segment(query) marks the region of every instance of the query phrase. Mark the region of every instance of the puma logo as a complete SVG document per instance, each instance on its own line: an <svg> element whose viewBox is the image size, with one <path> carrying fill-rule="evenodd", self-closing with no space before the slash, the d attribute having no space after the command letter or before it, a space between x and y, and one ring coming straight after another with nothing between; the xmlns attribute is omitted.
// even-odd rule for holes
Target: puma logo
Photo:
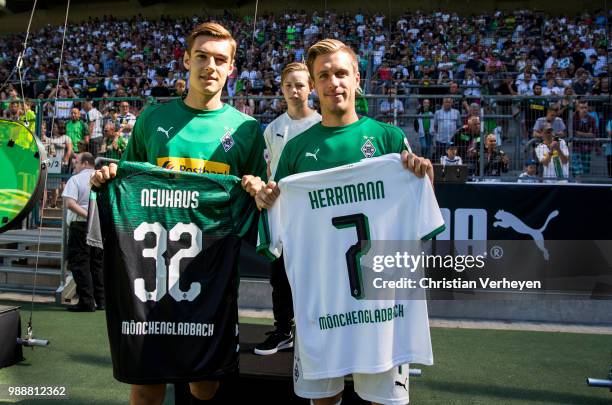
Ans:
<svg viewBox="0 0 612 405"><path fill-rule="evenodd" d="M311 157L315 159L315 161L318 161L317 156L320 150L318 147L314 153L308 152L305 153L305 157Z"/></svg>
<svg viewBox="0 0 612 405"><path fill-rule="evenodd" d="M283 138L284 138L284 135L279 133L276 133L276 136Z"/></svg>
<svg viewBox="0 0 612 405"><path fill-rule="evenodd" d="M549 254L544 244L544 238L543 233L552 219L559 215L559 211L555 210L550 213L543 226L539 229L533 229L525 224L518 218L514 215L503 210L499 210L495 215L496 220L493 224L494 227L511 228L518 233L531 236L537 246L542 252L545 260L549 261Z"/></svg>
<svg viewBox="0 0 612 405"><path fill-rule="evenodd" d="M167 130L166 130L159 126L157 129L158 132L161 132L165 134L168 139L169 137L169 131L173 129L173 127L171 127Z"/></svg>
<svg viewBox="0 0 612 405"><path fill-rule="evenodd" d="M404 383L403 383L399 381L395 381L395 386L399 386L404 388L407 392L408 390L408 389L406 385L407 379L406 379Z"/></svg>

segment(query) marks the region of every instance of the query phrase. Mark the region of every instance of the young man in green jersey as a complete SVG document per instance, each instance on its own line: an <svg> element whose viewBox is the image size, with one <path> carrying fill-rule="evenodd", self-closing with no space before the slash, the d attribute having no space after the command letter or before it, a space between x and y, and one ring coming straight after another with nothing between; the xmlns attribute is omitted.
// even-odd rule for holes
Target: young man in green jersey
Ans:
<svg viewBox="0 0 612 405"><path fill-rule="evenodd" d="M247 174L266 179L266 164L263 156L264 142L260 127L256 120L221 102L221 93L229 74L233 71L236 42L225 28L215 23L205 23L196 27L187 39L187 47L183 61L185 68L189 70L189 90L184 100L175 100L147 108L136 121L132 135L122 160L148 162L167 169L200 173L228 174L241 177ZM130 404L162 404L165 392L165 384L150 384L146 385L132 385ZM218 381L189 382L191 393L200 400L206 400L213 397L219 385ZM92 185L97 187L116 176L117 166L112 164L96 171L91 180Z"/></svg>
<svg viewBox="0 0 612 405"><path fill-rule="evenodd" d="M357 162L363 159L390 153L401 153L404 166L420 177L427 175L433 180L433 167L428 159L416 157L411 153L403 133L399 128L364 117L359 118L355 109L355 98L359 88L360 80L357 57L350 47L335 39L325 39L312 46L308 51L307 64L320 100L322 120L288 142L283 150L273 181L262 187L256 194L258 208L270 208L280 193L276 182L287 176L298 173L326 169ZM315 405L332 405L341 401L342 391L330 397L318 398L320 393L329 391L331 380L310 380L307 386L295 387L297 394L311 398ZM389 371L380 375L374 373L371 384L366 384L375 396L377 388L377 379L393 377ZM402 403L402 397L397 397L397 403Z"/></svg>

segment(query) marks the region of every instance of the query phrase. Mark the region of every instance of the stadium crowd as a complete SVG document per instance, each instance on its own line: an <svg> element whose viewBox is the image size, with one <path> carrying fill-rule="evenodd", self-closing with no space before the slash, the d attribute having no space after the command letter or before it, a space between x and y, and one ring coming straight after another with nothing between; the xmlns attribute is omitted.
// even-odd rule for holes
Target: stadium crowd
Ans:
<svg viewBox="0 0 612 405"><path fill-rule="evenodd" d="M395 119L406 130L414 125L424 155L439 159L447 154L447 145L454 144L460 157L469 162L477 157L479 133L495 133L498 145L510 130L497 120L481 119L479 131L469 132L469 116L495 113L522 114L521 136L543 138L544 118L548 117L556 135L566 135L570 123L580 125L593 137L608 137L612 135L611 103L591 102L586 106L595 123L576 121L579 107L576 97L609 96L608 16L603 12L573 16L551 16L530 11L498 12L466 17L447 12L409 13L392 20L382 14L288 11L283 14L259 15L254 25L253 16L237 17L228 13L217 19L237 37L236 68L228 80L226 94L240 111L257 117L264 125L285 110L279 87L281 69L288 63L302 60L309 46L323 37L337 37L353 47L358 55L363 88L366 93L381 97L362 101L360 112L385 120ZM43 136L47 146L63 147L66 164L72 151L85 150L112 158L119 157L125 148L134 122L144 104L140 101L120 100L130 97L145 99L183 96L190 80L182 64L185 36L201 18L162 18L154 22L137 15L126 21L112 17L96 18L68 26L59 88L55 88L62 44L62 27L47 26L32 33L25 55L22 73L24 88L15 85L0 89L0 114L4 117L25 121L33 128L32 107L15 101L21 98L64 99L43 104L45 130ZM13 34L0 40L0 82L15 81L12 70L23 42L23 34ZM583 156L592 149L601 152L602 145L584 144L577 155L585 157L573 166L577 175L589 169L590 158ZM485 104L482 98L490 95L525 96L520 102L507 101ZM603 144L610 176L612 153L609 144ZM96 99L101 97L118 99L78 102L70 98ZM508 162L496 165L495 173L503 172ZM561 124L550 121L561 117ZM66 138L71 139L69 152Z"/></svg>

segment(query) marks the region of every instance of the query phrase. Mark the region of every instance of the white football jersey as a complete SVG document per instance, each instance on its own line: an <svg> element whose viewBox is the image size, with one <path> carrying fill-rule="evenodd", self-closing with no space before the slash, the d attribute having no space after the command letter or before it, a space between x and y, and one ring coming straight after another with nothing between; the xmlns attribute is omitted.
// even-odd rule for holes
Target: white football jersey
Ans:
<svg viewBox="0 0 612 405"><path fill-rule="evenodd" d="M427 178L420 179L402 167L400 154L389 154L356 163L320 171L300 173L283 178L279 183L280 194L270 211L263 211L260 221L258 250L272 258L283 254L288 278L292 289L299 354L305 379L333 378L353 373L381 373L395 366L408 363L433 364L426 299L364 299L361 268L362 263L359 241L416 241L430 238L444 229L444 223L430 182Z"/></svg>
<svg viewBox="0 0 612 405"><path fill-rule="evenodd" d="M305 131L315 124L321 121L322 117L317 111L305 118L298 120L291 119L287 113L282 114L270 123L266 128L264 132L264 136L267 150L267 155L266 159L270 164L271 173L273 178L283 149L286 143L291 139Z"/></svg>

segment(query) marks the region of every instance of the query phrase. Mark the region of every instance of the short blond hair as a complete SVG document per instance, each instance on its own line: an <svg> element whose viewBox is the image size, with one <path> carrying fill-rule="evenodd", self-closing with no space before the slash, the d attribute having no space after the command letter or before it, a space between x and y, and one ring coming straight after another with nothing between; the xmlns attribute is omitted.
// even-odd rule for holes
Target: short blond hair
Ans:
<svg viewBox="0 0 612 405"><path fill-rule="evenodd" d="M308 68L304 63L298 62L294 62L287 64L283 69L281 73L281 85L283 84L286 78L286 77L289 73L302 71L306 72L309 76L309 80L311 80L310 73Z"/></svg>
<svg viewBox="0 0 612 405"><path fill-rule="evenodd" d="M186 39L187 47L187 53L190 54L196 38L200 36L207 36L219 39L229 40L231 47L231 60L233 61L235 56L237 45L236 41L228 30L220 24L212 22L207 22L196 26Z"/></svg>
<svg viewBox="0 0 612 405"><path fill-rule="evenodd" d="M317 57L321 55L324 55L341 51L345 52L350 56L353 61L354 72L358 74L358 59L356 54L349 46L338 40L329 38L320 41L311 46L307 52L306 65L311 76L314 81L314 63Z"/></svg>

